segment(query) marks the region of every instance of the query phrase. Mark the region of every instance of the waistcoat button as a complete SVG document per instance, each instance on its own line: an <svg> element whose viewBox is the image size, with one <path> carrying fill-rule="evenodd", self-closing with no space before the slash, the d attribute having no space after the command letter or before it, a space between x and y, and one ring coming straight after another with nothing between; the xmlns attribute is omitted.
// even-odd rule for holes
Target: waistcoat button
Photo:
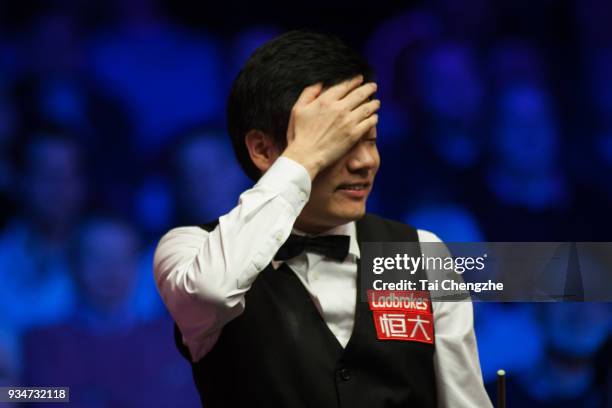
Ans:
<svg viewBox="0 0 612 408"><path fill-rule="evenodd" d="M341 379L345 381L347 381L351 379L351 373L349 369L344 368L338 371Z"/></svg>

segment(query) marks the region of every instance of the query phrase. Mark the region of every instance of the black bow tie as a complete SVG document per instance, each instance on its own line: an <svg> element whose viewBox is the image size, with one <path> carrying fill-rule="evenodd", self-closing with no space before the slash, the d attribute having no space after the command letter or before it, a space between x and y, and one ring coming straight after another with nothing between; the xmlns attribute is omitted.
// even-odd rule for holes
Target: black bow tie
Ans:
<svg viewBox="0 0 612 408"><path fill-rule="evenodd" d="M287 240L278 251L275 256L275 260L285 261L299 255L305 251L315 252L321 254L338 261L344 261L349 252L350 237L347 235L327 235L315 237L310 237L291 234Z"/></svg>

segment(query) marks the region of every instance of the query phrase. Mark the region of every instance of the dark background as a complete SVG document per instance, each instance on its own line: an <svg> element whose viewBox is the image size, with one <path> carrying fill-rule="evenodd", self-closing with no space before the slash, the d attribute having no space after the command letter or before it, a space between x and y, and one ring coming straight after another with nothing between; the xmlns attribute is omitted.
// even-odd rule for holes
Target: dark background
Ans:
<svg viewBox="0 0 612 408"><path fill-rule="evenodd" d="M229 1L197 4L147 0L99 2L95 1L0 1L0 385L70 386L74 406L185 406L198 403L187 363L181 360L172 343L171 321L157 295L150 267L156 242L170 227L204 223L234 207L240 192L251 185L236 164L225 130L225 102L232 80L250 53L263 42L290 28L310 28L334 33L362 52L377 72L382 105L378 130L382 164L368 210L427 229L446 241L611 241L612 151L612 6L606 1L529 1L440 0L399 4L314 1L270 6ZM491 384L499 367L509 372L509 406L592 407L610 406L610 305L593 303L519 304L475 303L475 323L485 382Z"/></svg>

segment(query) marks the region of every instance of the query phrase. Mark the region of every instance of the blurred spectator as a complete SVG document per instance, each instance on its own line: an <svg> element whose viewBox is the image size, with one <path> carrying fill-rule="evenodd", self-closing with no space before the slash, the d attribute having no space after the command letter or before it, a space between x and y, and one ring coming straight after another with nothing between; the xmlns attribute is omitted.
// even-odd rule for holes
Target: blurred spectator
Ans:
<svg viewBox="0 0 612 408"><path fill-rule="evenodd" d="M508 406L543 407L583 407L585 408L610 406L604 403L606 378L610 373L610 360L602 361L603 365L601 370L596 369L596 360L610 334L612 314L609 303L538 303L535 308L537 319L541 327L545 349L541 357L527 367L524 372L516 374L509 372L509 380L507 386L507 396Z"/></svg>
<svg viewBox="0 0 612 408"><path fill-rule="evenodd" d="M8 321L19 329L64 316L71 308L72 288L66 273L65 256L69 238L78 219L84 202L84 182L81 164L82 157L78 145L66 135L52 132L35 134L25 149L20 177L20 214L8 224L0 237L0 271L4 283L1 288L0 304L2 320Z"/></svg>
<svg viewBox="0 0 612 408"><path fill-rule="evenodd" d="M489 162L485 176L486 190L471 199L481 218L487 239L493 241L555 241L572 240L573 226L571 218L572 204L572 194L560 162L561 146L558 122L549 96L540 86L515 84L502 89L494 105L496 110L493 119ZM501 224L499 216L504 216Z"/></svg>
<svg viewBox="0 0 612 408"><path fill-rule="evenodd" d="M150 173L142 182L137 194L135 217L142 229L148 233L147 241L156 244L161 233L172 225L184 225L201 224L209 221L220 214L227 212L237 205L239 195L252 184L242 172L235 159L229 138L225 132L208 125L194 125L179 133L160 156L165 171L163 176L156 171ZM218 180L222 174L223 181Z"/></svg>
<svg viewBox="0 0 612 408"><path fill-rule="evenodd" d="M480 74L480 64L475 51L468 44L449 42L438 42L401 58L400 64L407 77L399 84L403 86L411 85L417 89L405 92L408 97L412 91L413 101L407 99L401 104L413 113L415 118L410 138L403 137L403 143L395 147L395 154L401 156L391 174L385 171L384 159L381 168L381 174L386 182L383 186L388 194L385 200L399 217L404 216L407 202L411 205L435 191L445 191L462 204L468 197L476 195L481 188L472 181L478 178L484 145L483 128L485 87Z"/></svg>
<svg viewBox="0 0 612 408"><path fill-rule="evenodd" d="M141 0L128 2L116 0L112 3L117 13L117 25L97 34L90 48L90 69L93 77L113 95L123 101L135 123L136 129L135 149L142 155L150 157L157 153L170 136L174 134L187 123L205 120L218 120L222 118L225 98L223 82L223 69L219 45L215 39L202 33L193 33L169 20L157 0Z"/></svg>
<svg viewBox="0 0 612 408"><path fill-rule="evenodd" d="M41 384L71 387L71 404L84 407L138 407L197 406L197 399L187 366L176 351L172 341L172 322L168 319L145 322L133 303L138 277L138 239L136 231L128 224L112 218L92 219L83 225L75 241L73 264L75 281L78 288L78 310L63 323L33 330L26 335L24 343L25 365L24 384Z"/></svg>
<svg viewBox="0 0 612 408"><path fill-rule="evenodd" d="M377 75L376 79L378 87L377 94L383 101L394 103L404 102L402 92L407 92L412 96L412 90L408 87L404 87L402 81L407 67L400 64L404 61L400 61L405 54L414 52L428 45L439 36L440 24L436 14L423 10L414 9L393 16L380 23L372 32L365 46L365 53L369 62ZM408 66L415 66L408 63Z"/></svg>
<svg viewBox="0 0 612 408"><path fill-rule="evenodd" d="M35 18L23 33L22 70L14 87L15 102L21 117L22 131L26 132L44 123L54 123L73 131L83 146L93 153L92 157L99 158L89 167L97 183L96 200L116 209L126 208L126 191L129 181L128 160L134 160L129 143L131 131L130 120L120 105L106 94L100 86L85 75L84 69L85 47L84 40L86 32L76 16L65 10L56 10ZM98 152L105 152L102 158Z"/></svg>
<svg viewBox="0 0 612 408"><path fill-rule="evenodd" d="M475 52L469 45L456 43L441 43L424 55L419 76L419 90L424 118L423 138L427 148L440 160L435 166L443 166L458 171L475 166L479 161L482 150L482 139L479 128L482 118L485 90Z"/></svg>
<svg viewBox="0 0 612 408"><path fill-rule="evenodd" d="M149 243L158 240L161 235L174 223L176 212L176 205L171 186L166 175L162 175L152 171L146 174L145 178L140 184L135 192L134 203L134 218L138 224L146 243Z"/></svg>
<svg viewBox="0 0 612 408"><path fill-rule="evenodd" d="M76 319L72 321L95 332L103 332L133 325L138 319L138 314L131 303L137 279L137 264L139 248L139 239L135 230L127 224L111 219L102 218L89 220L81 227L74 244L72 258L74 273L74 280L77 288L79 307L75 313Z"/></svg>
<svg viewBox="0 0 612 408"><path fill-rule="evenodd" d="M575 169L577 181L598 189L601 193L605 194L608 201L612 201L612 183L610 183L610 173L612 169L612 49L607 49L592 51L586 64L587 85L589 101L591 123L587 124L586 130L592 130L592 135L588 139L590 143L584 143L584 138L575 141L576 150L582 153L581 161L574 163L580 166Z"/></svg>
<svg viewBox="0 0 612 408"><path fill-rule="evenodd" d="M176 198L177 220L179 225L201 224L209 221L219 214L224 214L237 205L239 195L252 184L243 173L237 163L232 150L230 141L225 132L204 128L196 128L185 133L178 141L177 148L172 159L173 173L172 187Z"/></svg>
<svg viewBox="0 0 612 408"><path fill-rule="evenodd" d="M612 206L612 184L609 179L612 171L612 51L606 47L601 49L589 49L581 66L584 78L581 82L581 103L574 114L577 125L572 130L572 136L568 142L570 151L567 155L566 167L571 176L575 192L576 233L583 241L611 241L612 218L608 216L609 210Z"/></svg>
<svg viewBox="0 0 612 408"><path fill-rule="evenodd" d="M524 39L516 38L511 38L497 42L493 47L489 61L492 80L492 86L496 89L501 89L516 83L527 83L535 85L546 83L546 79L542 57L536 47Z"/></svg>
<svg viewBox="0 0 612 408"><path fill-rule="evenodd" d="M82 157L78 145L64 133L52 132L35 134L24 148L19 177L20 196L19 205L21 213L9 222L0 235L0 292L0 329L18 336L25 330L35 326L52 323L63 319L74 310L74 288L69 275L66 256L70 237L81 212L84 199L84 183L81 164ZM18 350L13 350L13 356L18 356Z"/></svg>

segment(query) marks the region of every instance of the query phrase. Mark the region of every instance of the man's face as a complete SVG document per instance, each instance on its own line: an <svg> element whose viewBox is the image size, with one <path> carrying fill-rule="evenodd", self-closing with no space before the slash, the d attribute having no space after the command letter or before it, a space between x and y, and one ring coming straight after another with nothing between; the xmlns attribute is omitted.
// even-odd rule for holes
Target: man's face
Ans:
<svg viewBox="0 0 612 408"><path fill-rule="evenodd" d="M87 227L79 242L79 260L76 270L76 280L87 299L94 307L102 309L111 309L123 303L134 291L138 276L138 238L135 233L130 227L111 221L104 220Z"/></svg>
<svg viewBox="0 0 612 408"><path fill-rule="evenodd" d="M28 153L26 173L23 179L25 199L32 217L38 222L44 223L45 227L52 226L65 226L74 220L78 214L82 203L84 186L79 162L78 149L73 145L67 142L59 140L48 140L44 139L33 144Z"/></svg>
<svg viewBox="0 0 612 408"><path fill-rule="evenodd" d="M375 176L380 164L380 158L376 143L376 128L374 127L361 138L359 142L340 159L319 173L312 182L312 188L310 198L297 220L295 225L298 229L312 233L321 232L339 225L359 219L365 214L367 198L372 188Z"/></svg>

